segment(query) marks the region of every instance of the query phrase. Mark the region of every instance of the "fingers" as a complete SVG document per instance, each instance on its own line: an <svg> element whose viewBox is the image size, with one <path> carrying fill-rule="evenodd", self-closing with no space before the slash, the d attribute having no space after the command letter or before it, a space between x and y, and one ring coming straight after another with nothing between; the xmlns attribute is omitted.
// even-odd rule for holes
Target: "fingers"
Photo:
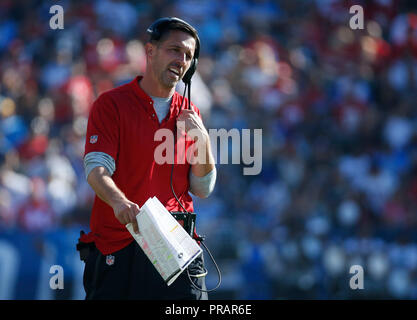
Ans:
<svg viewBox="0 0 417 320"><path fill-rule="evenodd" d="M137 221L136 220L136 216L139 212L140 210L138 205L136 204L132 204L130 208L129 209L128 213L130 221L131 222Z"/></svg>
<svg viewBox="0 0 417 320"><path fill-rule="evenodd" d="M129 222L132 223L133 228L134 232L138 234L139 232L138 225L136 217L137 215L140 211L139 207L137 204L133 204L130 208L128 212L128 214Z"/></svg>
<svg viewBox="0 0 417 320"><path fill-rule="evenodd" d="M137 234L139 234L139 230L138 226L137 221L136 221L132 223L133 229L133 231Z"/></svg>
<svg viewBox="0 0 417 320"><path fill-rule="evenodd" d="M195 117L198 117L198 115L195 111L186 109L183 109L179 115L178 118L179 121L185 121L187 119Z"/></svg>
<svg viewBox="0 0 417 320"><path fill-rule="evenodd" d="M180 115L183 114L193 114L197 115L197 114L194 110L190 109L192 110L188 109L182 109Z"/></svg>
<svg viewBox="0 0 417 320"><path fill-rule="evenodd" d="M183 132L187 133L192 129L197 129L202 131L204 130L204 126L200 118L196 112L192 110L183 110L180 114L177 119L177 128Z"/></svg>
<svg viewBox="0 0 417 320"><path fill-rule="evenodd" d="M136 218L136 216L140 211L140 209L138 205L132 202L128 201L126 204L126 202L115 210L115 215L118 220L121 224L125 225L131 222L135 233L139 233L138 226Z"/></svg>
<svg viewBox="0 0 417 320"><path fill-rule="evenodd" d="M129 213L129 222L131 222L132 223L133 229L135 233L139 233L138 225L136 217L140 210L138 205L135 204L130 208Z"/></svg>

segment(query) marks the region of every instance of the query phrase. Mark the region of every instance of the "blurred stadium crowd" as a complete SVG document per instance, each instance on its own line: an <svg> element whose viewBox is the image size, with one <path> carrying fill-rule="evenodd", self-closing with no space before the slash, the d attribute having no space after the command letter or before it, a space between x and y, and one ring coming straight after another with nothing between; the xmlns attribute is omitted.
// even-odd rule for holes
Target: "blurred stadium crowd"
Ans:
<svg viewBox="0 0 417 320"><path fill-rule="evenodd" d="M59 228L87 228L94 194L85 179L82 161L88 112L92 102L100 93L130 80L144 70L145 29L158 17L177 16L188 21L198 29L202 43L198 72L193 82L192 99L201 110L207 128L263 128L263 165L261 175L243 176L242 165L218 164L218 179L214 193L207 199L194 199L199 218L199 233L207 235L207 243L223 272L223 285L210 297L234 299L307 299L417 298L417 110L415 106L417 79L417 6L410 1L385 0L361 1L184 0L132 1L123 0L77 1L4 1L0 4L0 234L17 230L40 234ZM364 30L349 29L349 7L355 4L363 5L365 17ZM54 4L62 4L65 14L64 30L51 30L49 8ZM364 290L351 290L349 267L360 264L365 272ZM208 288L216 284L217 276L207 255Z"/></svg>

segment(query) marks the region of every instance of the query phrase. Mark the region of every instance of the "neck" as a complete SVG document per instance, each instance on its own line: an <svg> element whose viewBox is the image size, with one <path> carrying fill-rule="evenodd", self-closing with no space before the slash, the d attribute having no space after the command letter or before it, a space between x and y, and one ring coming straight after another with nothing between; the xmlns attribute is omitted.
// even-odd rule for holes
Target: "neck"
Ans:
<svg viewBox="0 0 417 320"><path fill-rule="evenodd" d="M164 87L159 84L159 83L153 76L149 71L145 71L144 77L140 80L139 84L144 91L150 96L165 98L167 98L172 97L175 92L175 87L169 88Z"/></svg>

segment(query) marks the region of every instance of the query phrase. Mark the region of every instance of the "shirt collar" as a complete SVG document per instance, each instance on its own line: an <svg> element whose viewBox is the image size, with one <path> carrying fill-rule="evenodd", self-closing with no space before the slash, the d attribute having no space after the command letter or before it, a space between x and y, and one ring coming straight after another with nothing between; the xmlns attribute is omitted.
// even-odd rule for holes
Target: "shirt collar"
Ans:
<svg viewBox="0 0 417 320"><path fill-rule="evenodd" d="M140 87L139 82L143 77L144 76L138 76L130 82L133 89L143 103L142 104L145 109L150 115L155 114L155 110L153 106L153 101L151 97ZM170 114L169 119L173 115L178 116L179 113L180 103L182 100L180 95L175 90L171 103L169 113Z"/></svg>

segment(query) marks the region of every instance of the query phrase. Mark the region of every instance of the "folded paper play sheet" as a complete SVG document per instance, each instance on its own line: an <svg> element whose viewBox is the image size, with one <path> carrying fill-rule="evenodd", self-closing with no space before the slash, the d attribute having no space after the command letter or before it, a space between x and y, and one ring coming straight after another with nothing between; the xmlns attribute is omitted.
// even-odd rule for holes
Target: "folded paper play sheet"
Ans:
<svg viewBox="0 0 417 320"><path fill-rule="evenodd" d="M155 196L147 200L140 210L140 212L136 217L139 229L139 234L134 233L131 223L126 225L127 228L142 249L168 286L172 284L191 262L201 254L202 250L199 246Z"/></svg>

